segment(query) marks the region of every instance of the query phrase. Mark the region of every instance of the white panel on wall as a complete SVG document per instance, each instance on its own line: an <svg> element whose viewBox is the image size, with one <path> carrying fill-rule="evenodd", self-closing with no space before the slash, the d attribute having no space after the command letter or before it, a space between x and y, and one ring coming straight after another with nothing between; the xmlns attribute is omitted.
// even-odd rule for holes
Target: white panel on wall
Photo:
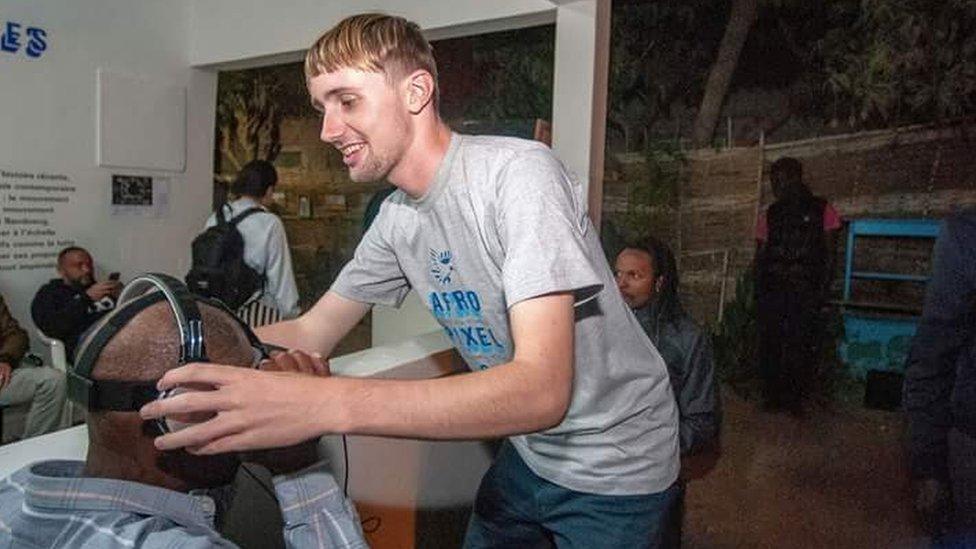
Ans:
<svg viewBox="0 0 976 549"><path fill-rule="evenodd" d="M182 172L185 168L186 144L186 96L185 87L143 77L99 69L97 80L97 160L98 166L135 168Z"/></svg>

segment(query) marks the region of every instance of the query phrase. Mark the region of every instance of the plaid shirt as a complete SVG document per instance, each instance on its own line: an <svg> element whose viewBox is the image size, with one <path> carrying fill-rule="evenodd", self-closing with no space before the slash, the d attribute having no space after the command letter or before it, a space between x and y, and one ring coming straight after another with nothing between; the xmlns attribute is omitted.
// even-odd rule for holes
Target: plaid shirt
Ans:
<svg viewBox="0 0 976 549"><path fill-rule="evenodd" d="M18 471L0 483L0 548L45 547L57 548L172 547L188 548L237 547L214 530L215 502L208 496L183 493L139 483L110 479L81 477L84 462L51 460L35 463ZM275 488L284 521L283 535L287 548L367 548L356 510L321 463L292 475L274 477Z"/></svg>

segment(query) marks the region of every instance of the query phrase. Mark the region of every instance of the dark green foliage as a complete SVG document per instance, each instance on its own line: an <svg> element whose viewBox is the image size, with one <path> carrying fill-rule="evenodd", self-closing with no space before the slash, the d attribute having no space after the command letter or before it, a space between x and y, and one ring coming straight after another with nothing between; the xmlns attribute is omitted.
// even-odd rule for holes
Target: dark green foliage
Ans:
<svg viewBox="0 0 976 549"><path fill-rule="evenodd" d="M629 187L627 209L620 219L621 230L628 241L636 241L651 235L655 227L669 226L672 215L678 206L679 191L686 173L684 169L687 157L674 140L649 143L644 152L647 177L642 180L631 181Z"/></svg>
<svg viewBox="0 0 976 549"><path fill-rule="evenodd" d="M971 115L976 111L976 3L971 0L862 0L851 28L834 28L823 39L824 87L833 97L833 117L836 121L859 127L889 126L913 122L926 122Z"/></svg>
<svg viewBox="0 0 976 549"><path fill-rule="evenodd" d="M753 273L750 268L738 278L734 299L725 305L721 321L715 330L713 337L714 352L717 375L720 379L746 398L752 398L758 395L760 389L758 363L758 335L757 310L755 296L755 281Z"/></svg>
<svg viewBox="0 0 976 549"><path fill-rule="evenodd" d="M972 0L832 0L826 3L797 0L761 0L757 19L742 50L728 95L735 100L730 116L763 120L758 124L768 137L793 121L812 134L891 127L908 124L931 122L976 115L976 3ZM645 140L660 136L687 136L730 12L730 1L700 2L617 0L613 5L608 142L612 150L640 150Z"/></svg>
<svg viewBox="0 0 976 549"><path fill-rule="evenodd" d="M439 70L446 77L441 79L442 83L466 90L444 88L445 100L442 104L442 115L447 120L473 119L491 121L522 119L551 119L552 105L555 33L554 24L544 26L478 35L433 43L435 54L438 58ZM468 56L458 56L453 47L470 52ZM457 72L463 73L467 81L457 79ZM447 71L455 71L454 77L447 75Z"/></svg>
<svg viewBox="0 0 976 549"><path fill-rule="evenodd" d="M692 107L700 102L705 80L723 31L728 10L728 1L652 2L626 0L614 2L612 18L608 118L608 138L625 150L638 150L645 145L648 132L656 122L668 119L674 106Z"/></svg>

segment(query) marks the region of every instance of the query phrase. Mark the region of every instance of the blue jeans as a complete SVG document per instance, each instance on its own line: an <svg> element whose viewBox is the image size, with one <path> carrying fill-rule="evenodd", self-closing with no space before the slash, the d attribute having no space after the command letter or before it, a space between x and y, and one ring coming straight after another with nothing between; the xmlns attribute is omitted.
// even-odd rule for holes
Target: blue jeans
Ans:
<svg viewBox="0 0 976 549"><path fill-rule="evenodd" d="M464 542L464 548L511 547L524 548L547 547L591 549L606 548L664 548L668 526L681 488L676 484L659 493L633 496L607 496L573 491L550 482L536 475L527 467L511 444L505 441L495 461L482 480Z"/></svg>

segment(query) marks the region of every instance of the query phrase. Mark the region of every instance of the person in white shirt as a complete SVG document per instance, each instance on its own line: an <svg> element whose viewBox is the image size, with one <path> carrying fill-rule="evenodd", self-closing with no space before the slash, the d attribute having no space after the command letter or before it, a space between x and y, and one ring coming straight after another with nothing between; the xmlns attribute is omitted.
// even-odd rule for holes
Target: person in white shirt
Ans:
<svg viewBox="0 0 976 549"><path fill-rule="evenodd" d="M225 218L229 220L252 208L260 208L266 211L242 219L237 227L244 241L244 262L267 278L263 293L256 301L277 311L270 316L286 319L296 317L300 312L298 304L298 293L292 267L292 263L284 226L280 218L266 209L272 203L277 177L276 170L270 162L263 160L254 160L244 166L231 186L231 193L240 197L222 206ZM216 212L208 218L205 228L209 228L217 223ZM248 323L253 326L268 323L263 321L247 318ZM277 318L267 318L268 322L277 320Z"/></svg>

